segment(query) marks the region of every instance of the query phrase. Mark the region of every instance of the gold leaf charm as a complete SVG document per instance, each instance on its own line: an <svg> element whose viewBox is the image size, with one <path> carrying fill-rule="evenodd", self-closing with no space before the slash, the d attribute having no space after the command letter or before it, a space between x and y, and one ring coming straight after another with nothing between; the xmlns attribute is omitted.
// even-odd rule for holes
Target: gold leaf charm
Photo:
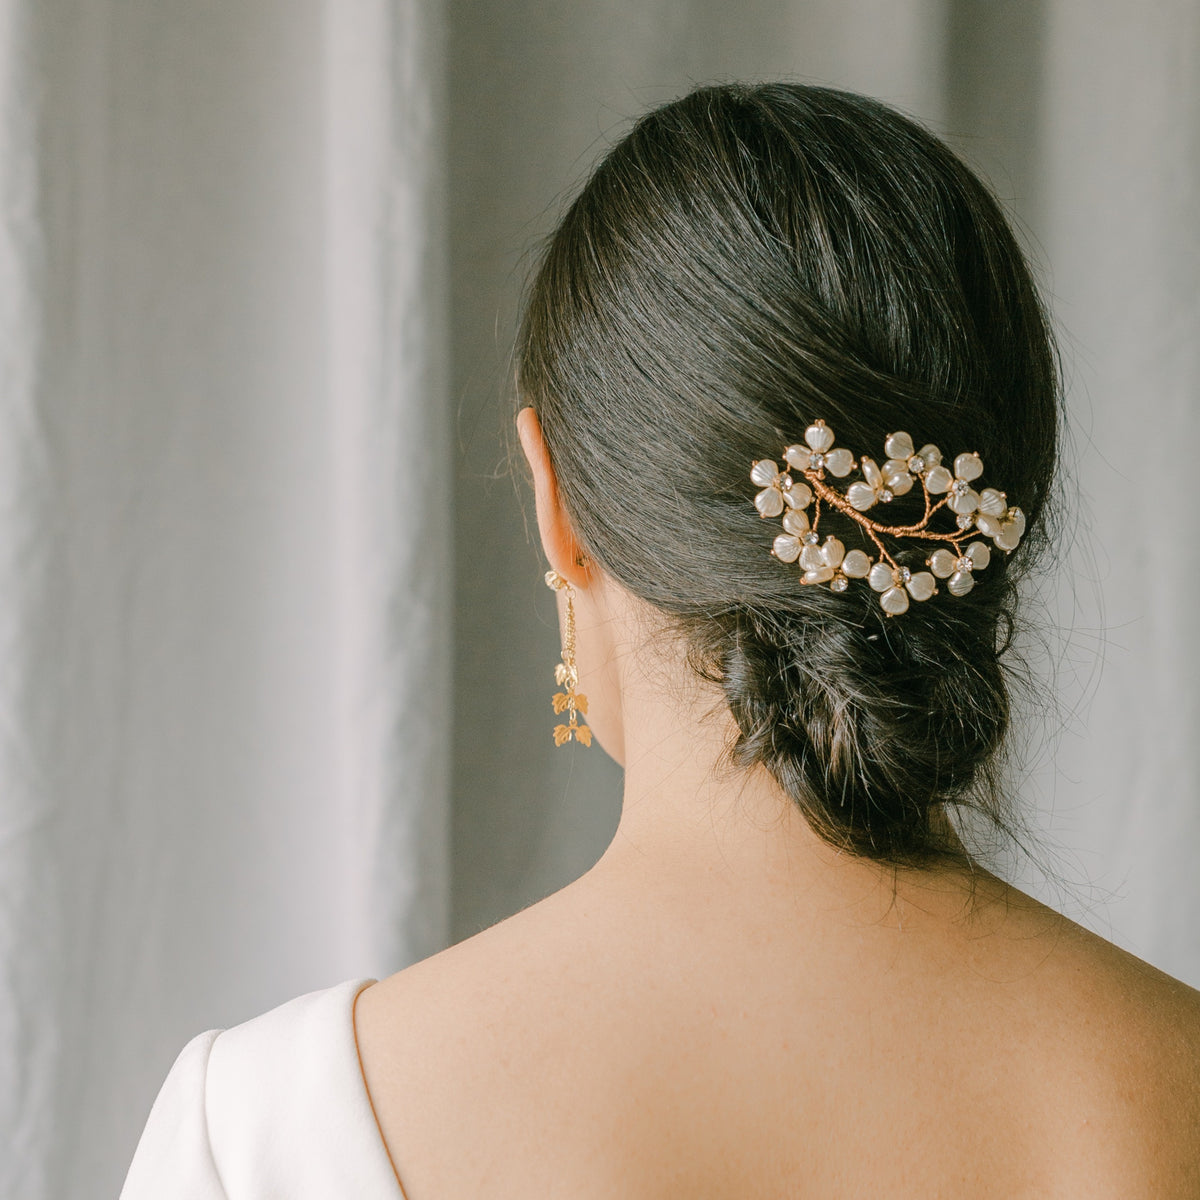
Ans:
<svg viewBox="0 0 1200 1200"><path fill-rule="evenodd" d="M575 659L575 620L571 584L553 570L546 574L546 582L554 591L566 591L566 618L561 661L555 668L555 680L564 690L553 695L552 703L555 714L560 715L566 712L570 719L554 727L555 746L561 746L573 738L586 746L592 745L592 731L578 720L579 715L588 713L586 696L576 694L575 689L579 679Z"/></svg>

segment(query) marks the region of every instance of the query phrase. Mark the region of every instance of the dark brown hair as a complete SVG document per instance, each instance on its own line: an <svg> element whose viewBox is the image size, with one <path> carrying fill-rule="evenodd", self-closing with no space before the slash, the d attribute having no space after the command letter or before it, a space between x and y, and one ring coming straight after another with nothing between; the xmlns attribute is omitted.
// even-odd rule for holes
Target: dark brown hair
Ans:
<svg viewBox="0 0 1200 1200"><path fill-rule="evenodd" d="M1016 574L1036 549L1056 457L1060 387L1051 334L1028 268L997 202L966 166L930 132L876 100L825 88L769 84L704 87L643 117L599 165L554 232L528 291L518 342L519 393L539 414L565 506L586 552L625 588L672 616L689 640L693 665L722 688L741 734L730 752L735 764L764 764L822 837L850 851L894 863L919 863L945 850L943 804L970 805L1005 823L995 762L1011 715L1004 660L1011 638ZM807 585L768 553L777 525L759 520L748 472L753 459L776 458L818 417L827 420L842 446L871 454L896 429L953 454L977 450L991 482L1029 515L1029 532L1013 557L997 554L965 598L941 594L888 620L871 590L858 582L841 594ZM828 512L821 528L859 546L853 524ZM892 504L887 520L898 520L920 501L918 490ZM912 544L897 543L893 552L903 564Z"/></svg>

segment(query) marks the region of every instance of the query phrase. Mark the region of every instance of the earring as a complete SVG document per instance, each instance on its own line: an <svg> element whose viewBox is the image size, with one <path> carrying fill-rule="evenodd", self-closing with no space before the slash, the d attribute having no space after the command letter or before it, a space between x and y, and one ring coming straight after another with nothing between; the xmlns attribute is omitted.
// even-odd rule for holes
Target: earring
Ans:
<svg viewBox="0 0 1200 1200"><path fill-rule="evenodd" d="M566 690L553 695L553 707L556 714L568 713L568 723L560 723L554 727L555 746L562 746L573 737L585 746L592 744L592 731L588 726L580 723L577 716L587 714L587 697L576 692L578 673L575 661L575 622L573 606L573 589L569 581L552 569L545 574L545 582L554 591L566 590L566 622L560 663L555 668L556 682Z"/></svg>

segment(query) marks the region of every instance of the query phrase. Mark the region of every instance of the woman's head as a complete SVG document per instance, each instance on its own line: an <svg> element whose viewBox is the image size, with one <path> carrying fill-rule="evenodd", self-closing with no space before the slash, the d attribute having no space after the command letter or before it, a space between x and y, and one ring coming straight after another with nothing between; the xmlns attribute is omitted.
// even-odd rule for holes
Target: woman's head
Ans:
<svg viewBox="0 0 1200 1200"><path fill-rule="evenodd" d="M529 291L517 349L520 397L537 411L564 507L585 552L622 587L672 617L700 674L721 686L739 731L732 761L765 766L823 836L845 849L891 861L920 861L941 849L942 803L973 803L996 815L995 761L1010 713L1001 656L1010 631L1015 570L1034 548L1055 462L1059 378L1047 323L1023 258L994 199L938 139L877 101L826 89L776 84L704 88L645 116L602 162L557 227ZM939 595L890 620L861 583L841 593L799 583L799 573L768 554L777 525L759 520L748 471L754 459L775 458L818 417L834 428L840 445L873 454L896 429L948 451L977 450L992 482L1029 515L1029 535L1012 559L997 555L967 597ZM862 545L854 524L833 511L821 529ZM901 520L918 497L896 499L887 522Z"/></svg>

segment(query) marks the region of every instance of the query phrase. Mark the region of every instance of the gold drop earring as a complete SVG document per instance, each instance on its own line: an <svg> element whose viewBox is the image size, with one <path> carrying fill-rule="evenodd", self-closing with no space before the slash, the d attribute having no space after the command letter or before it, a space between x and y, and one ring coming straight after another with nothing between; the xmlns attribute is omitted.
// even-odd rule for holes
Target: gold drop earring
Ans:
<svg viewBox="0 0 1200 1200"><path fill-rule="evenodd" d="M553 696L553 707L556 714L568 713L568 721L554 726L555 746L562 746L573 737L585 746L592 744L592 731L588 726L579 722L578 717L587 713L587 697L577 692L578 673L575 657L575 621L573 605L573 589L569 581L552 569L545 574L545 582L554 591L566 590L566 618L561 660L555 669L556 682L565 689Z"/></svg>

